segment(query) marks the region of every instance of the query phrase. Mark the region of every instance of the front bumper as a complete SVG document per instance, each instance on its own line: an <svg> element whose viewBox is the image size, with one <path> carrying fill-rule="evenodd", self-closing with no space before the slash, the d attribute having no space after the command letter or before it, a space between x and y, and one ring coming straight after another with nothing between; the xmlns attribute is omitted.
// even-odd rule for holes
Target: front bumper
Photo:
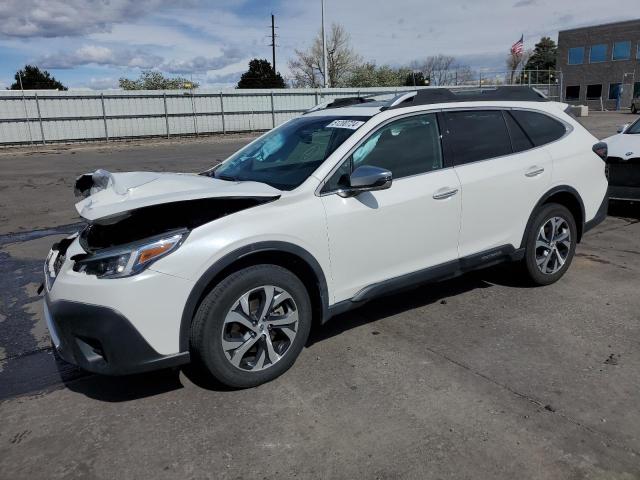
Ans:
<svg viewBox="0 0 640 480"><path fill-rule="evenodd" d="M45 283L44 314L54 345L63 359L86 370L100 374L117 375L141 372L183 364L189 362L189 353L179 349L179 337L181 314L185 300L192 288L192 282L148 269L134 276L120 279L99 279L94 276L74 271L72 257L83 251L74 235L53 246L44 267Z"/></svg>
<svg viewBox="0 0 640 480"><path fill-rule="evenodd" d="M46 295L44 308L46 321L57 351L64 360L90 372L109 375L121 375L142 372L181 365L189 362L189 353L185 352L169 355L161 355L152 348L126 317L115 310L105 307L72 301L60 300L53 301Z"/></svg>

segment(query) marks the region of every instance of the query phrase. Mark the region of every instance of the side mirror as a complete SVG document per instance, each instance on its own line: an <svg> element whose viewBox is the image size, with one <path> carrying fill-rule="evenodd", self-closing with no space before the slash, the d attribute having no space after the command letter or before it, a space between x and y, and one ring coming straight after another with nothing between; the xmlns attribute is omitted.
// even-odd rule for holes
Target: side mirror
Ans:
<svg viewBox="0 0 640 480"><path fill-rule="evenodd" d="M383 190L391 187L392 183L392 173L385 169L379 167L367 165L363 165L355 169L351 174L349 180L349 187L338 192L340 196L345 197L354 196L362 192L369 191Z"/></svg>
<svg viewBox="0 0 640 480"><path fill-rule="evenodd" d="M630 123L627 123L623 125L619 125L617 128L617 133L622 133L629 127Z"/></svg>

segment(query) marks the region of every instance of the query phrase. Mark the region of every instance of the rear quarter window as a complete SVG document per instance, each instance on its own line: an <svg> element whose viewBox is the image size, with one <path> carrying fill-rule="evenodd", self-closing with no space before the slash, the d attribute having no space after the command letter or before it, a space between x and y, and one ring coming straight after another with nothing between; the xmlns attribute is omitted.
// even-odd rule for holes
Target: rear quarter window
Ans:
<svg viewBox="0 0 640 480"><path fill-rule="evenodd" d="M554 119L547 115L540 113L528 111L512 110L511 113L515 119L536 146L540 146L554 141L562 137L566 132L566 128L564 124L559 121Z"/></svg>

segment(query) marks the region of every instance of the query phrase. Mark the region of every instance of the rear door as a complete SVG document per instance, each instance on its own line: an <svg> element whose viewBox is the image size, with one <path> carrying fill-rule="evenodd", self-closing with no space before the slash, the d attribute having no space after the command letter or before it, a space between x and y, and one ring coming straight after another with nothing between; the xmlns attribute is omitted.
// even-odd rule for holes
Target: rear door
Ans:
<svg viewBox="0 0 640 480"><path fill-rule="evenodd" d="M441 115L444 123L444 138L447 156L455 165L454 169L460 180L462 200L462 217L459 244L460 258L508 245L518 248L530 213L542 195L549 187L551 182L552 162L550 155L542 148L535 148L534 142L525 132L509 111L498 109L444 110Z"/></svg>

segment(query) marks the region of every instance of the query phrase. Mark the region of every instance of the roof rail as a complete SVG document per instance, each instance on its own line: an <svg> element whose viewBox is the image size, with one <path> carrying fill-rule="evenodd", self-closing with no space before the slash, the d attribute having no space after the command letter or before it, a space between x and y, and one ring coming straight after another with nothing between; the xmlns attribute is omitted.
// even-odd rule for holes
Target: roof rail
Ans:
<svg viewBox="0 0 640 480"><path fill-rule="evenodd" d="M542 92L534 88L523 86L500 86L498 87L487 87L459 90L454 90L446 88L429 88L421 89L411 95L408 94L395 100L387 109L397 108L401 108L409 106L442 103L460 102L481 101L521 101L544 102L549 100Z"/></svg>
<svg viewBox="0 0 640 480"><path fill-rule="evenodd" d="M306 114L315 111L332 108L337 108L369 102L373 101L372 99L365 97L360 96L356 97L348 97L338 98L331 101L319 104L304 112Z"/></svg>

